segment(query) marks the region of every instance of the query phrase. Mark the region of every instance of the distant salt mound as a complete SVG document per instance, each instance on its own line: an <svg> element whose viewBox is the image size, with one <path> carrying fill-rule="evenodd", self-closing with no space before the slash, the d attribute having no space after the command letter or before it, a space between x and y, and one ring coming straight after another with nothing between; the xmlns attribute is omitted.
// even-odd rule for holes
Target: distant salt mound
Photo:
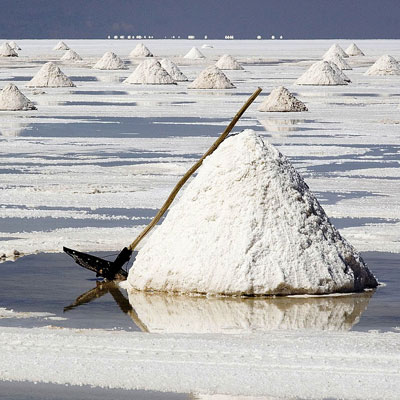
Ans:
<svg viewBox="0 0 400 400"><path fill-rule="evenodd" d="M231 89L236 87L232 83L227 77L221 70L214 66L210 66L201 72L197 78L187 87L193 89Z"/></svg>
<svg viewBox="0 0 400 400"><path fill-rule="evenodd" d="M18 56L17 52L13 49L11 48L9 44L5 42L0 47L0 56L3 57L18 57Z"/></svg>
<svg viewBox="0 0 400 400"><path fill-rule="evenodd" d="M93 67L94 69L105 70L114 70L127 69L123 60L114 53L112 52L106 52L97 62Z"/></svg>
<svg viewBox="0 0 400 400"><path fill-rule="evenodd" d="M188 81L188 78L181 71L176 64L169 59L165 58L160 61L161 65L175 81Z"/></svg>
<svg viewBox="0 0 400 400"><path fill-rule="evenodd" d="M184 58L189 59L204 59L205 57L200 51L197 47L192 47L190 51L184 56Z"/></svg>
<svg viewBox="0 0 400 400"><path fill-rule="evenodd" d="M52 50L59 51L69 50L69 48L63 41L59 41L61 42L58 42L56 46Z"/></svg>
<svg viewBox="0 0 400 400"><path fill-rule="evenodd" d="M132 73L123 83L136 84L147 84L151 85L156 84L160 85L167 84L176 84L176 82L161 65L157 60L146 60L137 66L137 67Z"/></svg>
<svg viewBox="0 0 400 400"><path fill-rule="evenodd" d="M0 93L0 110L7 110L11 111L24 110L36 110L36 108L30 100L25 96L21 92L15 84L9 83L3 89Z"/></svg>
<svg viewBox="0 0 400 400"><path fill-rule="evenodd" d="M347 62L344 58L337 54L331 54L324 57L323 61L329 61L335 63L340 70L352 70L352 68Z"/></svg>
<svg viewBox="0 0 400 400"><path fill-rule="evenodd" d="M42 67L32 79L31 81L27 83L26 87L75 87L75 84L62 72L58 66L51 62L48 62L42 66Z"/></svg>
<svg viewBox="0 0 400 400"><path fill-rule="evenodd" d="M220 295L265 295L322 294L359 291L377 286L377 282L356 250L345 240L331 223L318 201L290 162L273 146L264 142L254 131L246 130L225 140L213 154L205 159L197 174L162 222L147 240L137 255L134 266L129 272L128 283L133 290Z"/></svg>
<svg viewBox="0 0 400 400"><path fill-rule="evenodd" d="M12 49L18 51L16 50L21 50L21 49L15 41L12 41L8 43L9 45Z"/></svg>
<svg viewBox="0 0 400 400"><path fill-rule="evenodd" d="M82 61L82 57L72 49L70 49L65 52L65 53L61 58L60 60L65 61Z"/></svg>
<svg viewBox="0 0 400 400"><path fill-rule="evenodd" d="M282 86L280 86L272 90L270 94L261 104L258 108L259 111L266 112L295 112L308 111L306 105L295 97L289 90Z"/></svg>
<svg viewBox="0 0 400 400"><path fill-rule="evenodd" d="M204 49L209 48L213 48L213 46L208 44L204 44L200 47Z"/></svg>
<svg viewBox="0 0 400 400"><path fill-rule="evenodd" d="M329 62L325 61L320 61L311 65L309 69L301 76L297 79L296 84L301 85L346 85L348 84L341 75L342 74L336 65L337 70L335 70Z"/></svg>
<svg viewBox="0 0 400 400"><path fill-rule="evenodd" d="M243 70L243 67L239 64L235 58L228 54L223 54L216 63L215 66L222 70Z"/></svg>
<svg viewBox="0 0 400 400"><path fill-rule="evenodd" d="M136 47L130 52L129 56L132 57L153 57L153 55L150 51L144 44L140 43L138 43Z"/></svg>
<svg viewBox="0 0 400 400"><path fill-rule="evenodd" d="M365 75L400 75L400 64L392 56L388 55L383 55L366 71Z"/></svg>
<svg viewBox="0 0 400 400"><path fill-rule="evenodd" d="M332 45L324 55L323 58L324 58L327 56L337 54L341 56L343 58L347 58L349 57L343 49L336 43Z"/></svg>
<svg viewBox="0 0 400 400"><path fill-rule="evenodd" d="M352 56L365 56L365 55L358 46L354 43L352 43L345 51L347 55Z"/></svg>

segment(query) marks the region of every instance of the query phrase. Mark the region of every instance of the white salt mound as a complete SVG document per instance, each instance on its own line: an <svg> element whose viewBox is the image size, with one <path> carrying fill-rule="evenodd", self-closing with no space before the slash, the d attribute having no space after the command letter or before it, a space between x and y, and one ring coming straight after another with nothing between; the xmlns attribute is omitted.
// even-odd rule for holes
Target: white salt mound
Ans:
<svg viewBox="0 0 400 400"><path fill-rule="evenodd" d="M36 108L33 104L28 98L23 95L16 85L9 83L3 89L0 93L0 110L9 110L13 111L20 110L36 110Z"/></svg>
<svg viewBox="0 0 400 400"><path fill-rule="evenodd" d="M214 66L210 66L201 72L197 78L188 86L188 88L195 89L231 89L236 87L232 83L227 77L221 70Z"/></svg>
<svg viewBox="0 0 400 400"><path fill-rule="evenodd" d="M323 58L325 58L325 57L333 54L337 54L341 56L343 58L347 58L349 57L343 49L342 47L337 44L333 44L324 55Z"/></svg>
<svg viewBox="0 0 400 400"><path fill-rule="evenodd" d="M243 68L232 56L228 54L223 54L216 63L215 66L222 70L243 70Z"/></svg>
<svg viewBox="0 0 400 400"><path fill-rule="evenodd" d="M144 44L140 43L138 43L136 47L130 52L129 56L132 57L153 57L153 55L150 51Z"/></svg>
<svg viewBox="0 0 400 400"><path fill-rule="evenodd" d="M336 74L340 76L345 82L350 83L351 81L349 77L333 62L332 61L328 61L328 62L333 70L334 70Z"/></svg>
<svg viewBox="0 0 400 400"><path fill-rule="evenodd" d="M190 51L184 56L184 58L189 59L204 59L205 57L200 51L197 47L192 47Z"/></svg>
<svg viewBox="0 0 400 400"><path fill-rule="evenodd" d="M3 57L18 57L18 56L17 52L13 49L11 48L9 44L5 42L0 47L0 56Z"/></svg>
<svg viewBox="0 0 400 400"><path fill-rule="evenodd" d="M32 79L32 80L25 85L28 87L75 87L75 84L62 72L58 66L51 62L48 62L42 66L42 67Z"/></svg>
<svg viewBox="0 0 400 400"><path fill-rule="evenodd" d="M82 57L77 53L74 50L70 49L65 52L65 53L61 58L60 60L65 61L81 61L82 59Z"/></svg>
<svg viewBox="0 0 400 400"><path fill-rule="evenodd" d="M288 160L273 146L265 142L253 131L247 130L225 140L213 154L205 159L196 176L189 184L177 203L172 206L164 221L145 242L129 272L128 283L132 289L151 291L210 294L216 295L315 294L360 291L365 288L377 286L377 282L357 252L339 233L331 224L324 211L306 184Z"/></svg>
<svg viewBox="0 0 400 400"><path fill-rule="evenodd" d="M57 51L62 50L69 50L69 47L62 41L61 41L56 44L56 46L52 49Z"/></svg>
<svg viewBox="0 0 400 400"><path fill-rule="evenodd" d="M157 60L146 60L137 66L137 67L132 73L123 83L136 84L176 84L176 82L161 65Z"/></svg>
<svg viewBox="0 0 400 400"><path fill-rule="evenodd" d="M165 58L160 61L161 65L175 81L188 81L188 78L181 71L176 64L169 59Z"/></svg>
<svg viewBox="0 0 400 400"><path fill-rule="evenodd" d="M383 55L366 71L365 75L400 75L400 64L392 56L388 55Z"/></svg>
<svg viewBox="0 0 400 400"><path fill-rule="evenodd" d="M209 48L213 48L213 46L208 44L204 44L200 47L204 49Z"/></svg>
<svg viewBox="0 0 400 400"><path fill-rule="evenodd" d="M94 69L107 70L112 70L127 69L122 59L112 52L106 52L97 62L93 67Z"/></svg>
<svg viewBox="0 0 400 400"><path fill-rule="evenodd" d="M336 70L329 62L325 61L318 61L310 66L310 68L302 75L297 79L296 84L301 85L347 85L348 83L343 77L342 73L336 65Z"/></svg>
<svg viewBox="0 0 400 400"><path fill-rule="evenodd" d="M352 70L352 68L347 62L344 58L337 54L330 54L326 56L325 56L323 60L325 61L329 61L335 63L337 67L341 70Z"/></svg>
<svg viewBox="0 0 400 400"><path fill-rule="evenodd" d="M10 47L14 50L21 50L21 49L15 41L12 41L8 43Z"/></svg>
<svg viewBox="0 0 400 400"><path fill-rule="evenodd" d="M352 56L365 56L365 55L358 46L354 43L352 43L345 51L347 55Z"/></svg>
<svg viewBox="0 0 400 400"><path fill-rule="evenodd" d="M261 104L258 108L259 111L268 112L295 112L308 111L306 105L295 97L289 90L282 86L280 86L272 90L270 94Z"/></svg>

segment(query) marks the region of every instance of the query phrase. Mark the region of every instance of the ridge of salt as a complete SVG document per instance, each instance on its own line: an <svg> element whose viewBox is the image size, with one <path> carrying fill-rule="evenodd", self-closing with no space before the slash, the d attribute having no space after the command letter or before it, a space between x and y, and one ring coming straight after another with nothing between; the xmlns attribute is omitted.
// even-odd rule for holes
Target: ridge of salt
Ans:
<svg viewBox="0 0 400 400"><path fill-rule="evenodd" d="M16 50L21 50L21 49L15 41L11 41L8 43L9 45L12 49L18 51Z"/></svg>
<svg viewBox="0 0 400 400"><path fill-rule="evenodd" d="M259 105L258 110L264 112L295 112L308 111L306 105L295 97L287 88L281 86L272 90L271 92L261 104Z"/></svg>
<svg viewBox="0 0 400 400"><path fill-rule="evenodd" d="M126 65L125 64L121 58L114 53L112 52L106 52L96 63L93 67L93 69L108 70L112 70L127 69Z"/></svg>
<svg viewBox="0 0 400 400"><path fill-rule="evenodd" d="M176 84L176 82L161 65L157 60L145 60L139 64L135 70L124 81L124 83L135 84Z"/></svg>
<svg viewBox="0 0 400 400"><path fill-rule="evenodd" d="M325 57L333 54L337 54L339 55L343 58L347 58L349 57L343 49L343 48L336 43L332 45L324 55L323 58L325 58Z"/></svg>
<svg viewBox="0 0 400 400"><path fill-rule="evenodd" d="M11 46L6 42L0 46L0 56L3 57L18 57L18 56L17 52L13 49L12 50Z"/></svg>
<svg viewBox="0 0 400 400"><path fill-rule="evenodd" d="M332 62L341 70L352 70L352 68L343 57L336 53L331 53L324 57L323 60L326 61Z"/></svg>
<svg viewBox="0 0 400 400"><path fill-rule="evenodd" d="M16 85L9 83L1 90L0 95L0 110L7 110L11 111L24 110L36 110L36 108L32 102L20 91Z"/></svg>
<svg viewBox="0 0 400 400"><path fill-rule="evenodd" d="M49 63L44 64L41 68L31 80L31 81L26 84L27 87L75 87L75 84L62 72L58 66L51 62L47 62Z"/></svg>
<svg viewBox="0 0 400 400"><path fill-rule="evenodd" d="M200 51L197 47L192 47L188 53L184 56L184 58L189 59L204 59L205 57Z"/></svg>
<svg viewBox="0 0 400 400"><path fill-rule="evenodd" d="M349 47L344 51L350 56L365 56L365 55L359 47L354 43L353 43L349 45Z"/></svg>
<svg viewBox="0 0 400 400"><path fill-rule="evenodd" d="M182 72L176 64L169 59L165 58L160 61L161 65L175 81L188 81L188 79L185 74L182 73Z"/></svg>
<svg viewBox="0 0 400 400"><path fill-rule="evenodd" d="M244 69L241 64L239 64L235 58L228 54L223 54L216 63L215 66L222 70L242 70Z"/></svg>
<svg viewBox="0 0 400 400"><path fill-rule="evenodd" d="M71 49L70 49L65 52L65 54L59 59L62 61L81 61L83 60L81 56L73 50Z"/></svg>
<svg viewBox="0 0 400 400"><path fill-rule="evenodd" d="M346 85L348 84L343 77L342 73L336 65L336 69L332 66L330 62L326 61L318 61L311 65L308 70L303 73L296 81L295 83L299 85Z"/></svg>
<svg viewBox="0 0 400 400"><path fill-rule="evenodd" d="M382 55L365 73L365 75L400 75L400 65L398 61L393 57L389 55Z"/></svg>
<svg viewBox="0 0 400 400"><path fill-rule="evenodd" d="M209 66L201 72L197 78L187 87L190 89L231 89L236 87L232 83L227 77L220 69L215 66Z"/></svg>
<svg viewBox="0 0 400 400"><path fill-rule="evenodd" d="M53 50L57 51L62 50L69 50L69 48L63 41L59 41L54 47Z"/></svg>
<svg viewBox="0 0 400 400"><path fill-rule="evenodd" d="M132 57L153 57L153 55L147 47L142 43L138 43L136 47L130 52L129 56Z"/></svg>
<svg viewBox="0 0 400 400"><path fill-rule="evenodd" d="M214 153L205 159L196 176L188 185L179 199L171 208L163 222L154 231L142 246L128 275L128 283L131 289L150 291L220 295L255 295L322 294L359 291L377 286L377 282L356 250L345 240L331 223L321 206L304 181L287 158L253 131L247 130L227 138Z"/></svg>

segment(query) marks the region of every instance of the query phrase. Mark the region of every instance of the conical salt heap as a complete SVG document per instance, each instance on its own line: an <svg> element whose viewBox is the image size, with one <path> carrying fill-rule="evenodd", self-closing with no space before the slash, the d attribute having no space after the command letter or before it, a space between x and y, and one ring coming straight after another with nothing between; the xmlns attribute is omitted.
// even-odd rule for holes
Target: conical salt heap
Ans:
<svg viewBox="0 0 400 400"><path fill-rule="evenodd" d="M93 67L94 69L105 70L114 70L127 69L122 59L114 53L112 52L106 52L97 62Z"/></svg>
<svg viewBox="0 0 400 400"><path fill-rule="evenodd" d="M295 112L308 111L306 105L295 97L289 90L282 86L280 86L272 90L270 94L261 104L258 108L259 111L268 112Z"/></svg>
<svg viewBox="0 0 400 400"><path fill-rule="evenodd" d="M42 66L42 67L32 79L32 80L25 85L28 87L75 87L75 84L62 72L58 66L51 62L48 62Z"/></svg>
<svg viewBox="0 0 400 400"><path fill-rule="evenodd" d="M345 51L347 55L352 56L365 56L365 55L358 46L354 43L352 43Z"/></svg>
<svg viewBox="0 0 400 400"><path fill-rule="evenodd" d="M192 47L190 51L184 56L184 58L189 59L204 59L205 57L200 51L197 47Z"/></svg>
<svg viewBox="0 0 400 400"><path fill-rule="evenodd" d="M169 59L165 58L160 61L161 65L175 81L188 81L188 79L185 74L183 74L176 64Z"/></svg>
<svg viewBox="0 0 400 400"><path fill-rule="evenodd" d="M332 54L332 53L328 55L322 60L327 61L329 61L335 63L340 70L352 70L352 68L347 62L344 58L337 54Z"/></svg>
<svg viewBox="0 0 400 400"><path fill-rule="evenodd" d="M325 58L325 57L333 54L337 54L344 58L348 58L349 57L346 53L342 48L342 47L335 43L335 44L332 45L324 55L323 58Z"/></svg>
<svg viewBox="0 0 400 400"><path fill-rule="evenodd" d="M82 61L82 57L72 49L70 49L65 52L65 53L61 58L60 60L65 61Z"/></svg>
<svg viewBox="0 0 400 400"><path fill-rule="evenodd" d="M17 52L13 49L11 48L9 44L5 42L0 47L0 56L3 57L18 57L18 56Z"/></svg>
<svg viewBox="0 0 400 400"><path fill-rule="evenodd" d="M144 44L140 43L138 43L136 47L130 52L129 56L132 57L153 57L153 55L150 51Z"/></svg>
<svg viewBox="0 0 400 400"><path fill-rule="evenodd" d="M12 49L18 51L16 50L21 50L21 49L15 41L12 41L8 43L9 45Z"/></svg>
<svg viewBox="0 0 400 400"><path fill-rule="evenodd" d="M58 51L65 50L69 50L69 47L62 41L61 41L56 44L56 45L53 49L53 50Z"/></svg>
<svg viewBox="0 0 400 400"><path fill-rule="evenodd" d="M345 82L350 83L351 83L351 81L349 77L337 66L337 64L331 61L327 61L328 63L338 76L340 76Z"/></svg>
<svg viewBox="0 0 400 400"><path fill-rule="evenodd" d="M330 62L324 61L318 61L310 66L310 68L302 75L297 79L296 84L301 85L346 85L348 84L343 78L339 69L335 70L330 64Z"/></svg>
<svg viewBox="0 0 400 400"><path fill-rule="evenodd" d="M331 224L324 211L306 184L288 160L273 146L264 142L254 131L246 130L225 140L213 154L205 159L196 176L190 183L180 198L171 208L163 223L155 230L140 249L133 266L129 272L128 283L131 288L136 290L223 295L255 295L322 294L359 291L377 286L377 282L357 252L339 233Z"/></svg>
<svg viewBox="0 0 400 400"><path fill-rule="evenodd" d="M216 63L215 66L222 70L243 70L243 67L239 64L235 58L228 54L223 54Z"/></svg>
<svg viewBox="0 0 400 400"><path fill-rule="evenodd" d="M366 71L365 75L400 75L400 64L392 56L388 55L383 55Z"/></svg>
<svg viewBox="0 0 400 400"><path fill-rule="evenodd" d="M188 88L195 89L231 89L236 87L232 83L223 72L214 66L210 66L201 72L197 78L188 86Z"/></svg>
<svg viewBox="0 0 400 400"><path fill-rule="evenodd" d="M10 83L6 85L0 93L0 110L8 110L12 111L23 110L36 110L36 108L30 100L25 96L21 92L16 85Z"/></svg>
<svg viewBox="0 0 400 400"><path fill-rule="evenodd" d="M125 79L124 83L135 84L176 84L176 82L161 65L157 60L146 60L139 64L129 77Z"/></svg>

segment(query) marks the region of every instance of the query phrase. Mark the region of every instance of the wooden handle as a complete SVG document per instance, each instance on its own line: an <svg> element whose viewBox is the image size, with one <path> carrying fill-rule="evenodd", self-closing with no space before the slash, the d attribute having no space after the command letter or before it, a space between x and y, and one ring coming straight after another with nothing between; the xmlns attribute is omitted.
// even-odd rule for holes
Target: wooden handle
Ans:
<svg viewBox="0 0 400 400"><path fill-rule="evenodd" d="M165 202L151 222L146 227L129 246L129 250L133 251L139 243L154 226L155 226L171 204L182 187L186 182L201 165L204 159L215 151L218 147L226 138L236 124L239 119L260 93L263 89L258 88L241 108L220 136L209 149L185 174L178 182Z"/></svg>

